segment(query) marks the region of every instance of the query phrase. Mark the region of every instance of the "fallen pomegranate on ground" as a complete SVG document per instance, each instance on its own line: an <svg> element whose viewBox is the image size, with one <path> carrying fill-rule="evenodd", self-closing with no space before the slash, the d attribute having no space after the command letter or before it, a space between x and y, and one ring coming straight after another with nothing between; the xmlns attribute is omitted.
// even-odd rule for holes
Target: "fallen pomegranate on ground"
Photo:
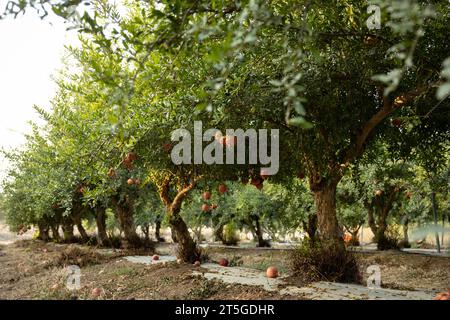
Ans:
<svg viewBox="0 0 450 320"><path fill-rule="evenodd" d="M271 266L267 268L266 274L268 278L277 278L278 276L278 270L275 266Z"/></svg>
<svg viewBox="0 0 450 320"><path fill-rule="evenodd" d="M155 254L155 255L152 256L152 260L156 261L159 260L159 256Z"/></svg>
<svg viewBox="0 0 450 320"><path fill-rule="evenodd" d="M220 258L218 262L220 266L227 267L229 265L229 261L227 259L223 258Z"/></svg>
<svg viewBox="0 0 450 320"><path fill-rule="evenodd" d="M101 295L102 291L100 288L93 288L91 292L91 295L94 297L99 297Z"/></svg>
<svg viewBox="0 0 450 320"><path fill-rule="evenodd" d="M439 293L435 296L433 300L450 300L450 291L446 292L443 292Z"/></svg>

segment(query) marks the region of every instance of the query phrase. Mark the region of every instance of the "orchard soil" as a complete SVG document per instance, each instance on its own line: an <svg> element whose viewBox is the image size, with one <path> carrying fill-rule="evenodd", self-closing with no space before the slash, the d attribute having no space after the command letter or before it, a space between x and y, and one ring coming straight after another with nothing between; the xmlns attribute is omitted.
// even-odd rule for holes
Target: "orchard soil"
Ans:
<svg viewBox="0 0 450 320"><path fill-rule="evenodd" d="M136 252L124 250L100 250L76 244L71 245L50 243L34 240L19 240L14 243L0 246L0 299L195 299L302 299L302 297L281 295L277 292L269 292L259 287L242 285L226 284L219 281L206 280L200 275L193 275L194 270L202 272L202 267L196 267L190 264L179 264L172 262L164 264L146 265L127 261L122 257L130 255L150 255L154 252ZM406 290L418 289L443 291L450 288L450 258L418 255L392 251L385 252L356 253L361 269L365 271L368 265L379 264L382 274L382 287ZM217 261L223 257L229 259L230 267L241 266L265 271L268 266L276 265L282 275L288 275L289 250L271 250L210 247L206 251L209 261ZM81 289L75 292L66 289L67 273L65 266L72 264L81 265ZM169 244L156 246L156 253L164 255L172 251L173 247ZM294 278L287 277L286 281L291 285L301 286L305 284ZM93 288L100 288L101 292L100 296L94 298L91 294Z"/></svg>

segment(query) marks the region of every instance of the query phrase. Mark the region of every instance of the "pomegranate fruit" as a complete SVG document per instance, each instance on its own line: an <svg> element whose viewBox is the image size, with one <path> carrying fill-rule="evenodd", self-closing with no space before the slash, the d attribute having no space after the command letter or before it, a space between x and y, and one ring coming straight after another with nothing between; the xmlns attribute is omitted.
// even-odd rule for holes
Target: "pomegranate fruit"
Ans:
<svg viewBox="0 0 450 320"><path fill-rule="evenodd" d="M228 260L224 258L220 258L222 259L219 259L218 263L220 266L227 267L229 264Z"/></svg>
<svg viewBox="0 0 450 320"><path fill-rule="evenodd" d="M275 266L271 266L267 268L266 274L268 278L277 278L278 276L278 270Z"/></svg>
<svg viewBox="0 0 450 320"><path fill-rule="evenodd" d="M100 288L93 288L91 292L91 295L94 297L99 297L101 295L102 291Z"/></svg>
<svg viewBox="0 0 450 320"><path fill-rule="evenodd" d="M224 184L220 184L218 188L218 192L221 194L225 193L228 190L226 185Z"/></svg>
<svg viewBox="0 0 450 320"><path fill-rule="evenodd" d="M211 197L211 193L209 191L205 191L207 192L204 192L202 196L204 200L209 200Z"/></svg>
<svg viewBox="0 0 450 320"><path fill-rule="evenodd" d="M155 261L159 260L159 256L155 254L155 255L152 256L152 260Z"/></svg>
<svg viewBox="0 0 450 320"><path fill-rule="evenodd" d="M207 204L203 204L201 208L203 212L208 212L209 210L209 206Z"/></svg>

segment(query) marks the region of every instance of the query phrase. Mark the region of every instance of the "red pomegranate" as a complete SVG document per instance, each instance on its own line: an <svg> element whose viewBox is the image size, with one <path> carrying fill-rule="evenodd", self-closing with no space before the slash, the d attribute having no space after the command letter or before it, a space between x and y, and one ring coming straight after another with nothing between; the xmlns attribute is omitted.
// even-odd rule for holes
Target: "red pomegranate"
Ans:
<svg viewBox="0 0 450 320"><path fill-rule="evenodd" d="M278 270L275 266L271 266L267 268L266 274L268 278L277 278L278 276Z"/></svg>
<svg viewBox="0 0 450 320"><path fill-rule="evenodd" d="M227 259L223 258L222 258L220 259L219 259L218 263L220 266L227 267L229 265L229 261Z"/></svg>
<svg viewBox="0 0 450 320"><path fill-rule="evenodd" d="M205 191L207 192L204 192L202 196L204 200L209 200L211 197L211 193L209 191Z"/></svg>
<svg viewBox="0 0 450 320"><path fill-rule="evenodd" d="M100 288L93 288L91 292L91 295L94 297L99 297L101 295L102 291Z"/></svg>
<svg viewBox="0 0 450 320"><path fill-rule="evenodd" d="M218 192L221 194L225 193L228 190L226 185L224 184L220 184L218 188Z"/></svg>
<svg viewBox="0 0 450 320"><path fill-rule="evenodd" d="M208 212L210 208L209 207L207 204L203 204L201 208L203 212Z"/></svg>

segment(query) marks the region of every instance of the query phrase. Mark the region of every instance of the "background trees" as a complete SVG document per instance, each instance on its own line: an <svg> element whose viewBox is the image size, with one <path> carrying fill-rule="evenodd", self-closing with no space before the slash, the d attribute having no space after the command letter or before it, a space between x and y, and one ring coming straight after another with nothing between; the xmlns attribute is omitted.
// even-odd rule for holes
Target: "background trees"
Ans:
<svg viewBox="0 0 450 320"><path fill-rule="evenodd" d="M448 150L449 135L446 62L448 53L449 9L446 3L426 1L379 2L382 12L381 30L368 30L366 5L360 1L335 1L327 6L320 1L245 1L237 3L228 1L181 1L137 2L127 4L128 14L121 16L118 9L104 1L93 1L93 9L75 20L82 33L79 48L70 48L71 59L58 78L59 89L50 115L40 111L47 124L34 133L24 151L9 154L15 164L4 190L12 226L39 225L43 239L53 227L62 225L65 237L72 238L74 224L85 239L81 221L93 215L97 218L99 243L106 242L104 217L107 209L112 209L129 245L142 245L135 228L138 224L146 231L149 222L162 220L154 193L158 194L166 210L166 217L179 246L181 259L193 262L200 257L186 221L199 226L208 222L208 213L220 239L220 230L229 223L250 229L264 246L263 230L275 238L303 224L312 239L318 239L333 250L344 251L341 223L355 233L361 220L360 201L366 204L368 220L379 241L383 240L392 211L401 212L400 205L406 201L411 171L401 166L413 161L425 168L430 178L442 171L446 160L432 161ZM259 165L175 165L169 156L173 146L170 137L173 130L182 128L192 132L196 120L202 120L204 128L280 129L280 172L264 184ZM230 191L218 198L217 208L196 215L198 194L190 195L196 188L202 190L226 182ZM358 186L346 182L339 190L340 180L362 159ZM69 6L82 4L61 2L46 4L58 15L75 18ZM264 190L230 184L238 181L261 180L255 184ZM9 8L12 13L21 12L37 2L29 1ZM295 178L307 179L309 189ZM153 211L146 219L145 210ZM379 150L380 140L386 150Z"/></svg>

